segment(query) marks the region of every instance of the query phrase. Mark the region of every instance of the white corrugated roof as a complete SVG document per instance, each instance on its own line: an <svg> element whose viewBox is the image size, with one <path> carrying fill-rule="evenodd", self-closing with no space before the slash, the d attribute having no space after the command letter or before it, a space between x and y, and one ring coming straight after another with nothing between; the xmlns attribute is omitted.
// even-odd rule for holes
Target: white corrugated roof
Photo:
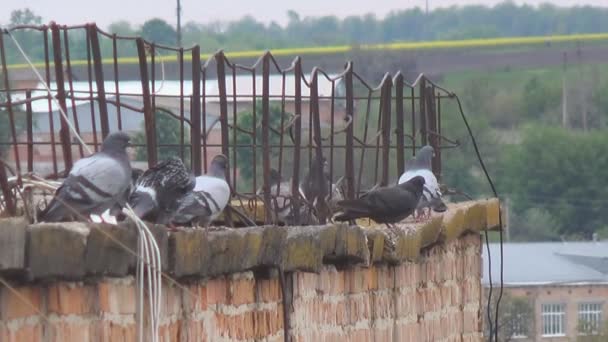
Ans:
<svg viewBox="0 0 608 342"><path fill-rule="evenodd" d="M228 101L232 101L231 96L235 94L239 95L239 101L250 101L255 93L259 97L262 93L263 80L261 76L254 76L238 75L233 80L232 76L226 76L226 90ZM282 75L270 75L269 82L269 96L284 96L291 97L295 96L295 89L296 81L294 75L286 75L284 79ZM150 87L157 95L166 96L180 96L180 82L172 80L162 81L156 80L154 87ZM126 94L142 95L142 86L140 81L120 81L117 87L121 94ZM207 97L205 102L219 102L219 97L218 79L205 81L204 87ZM332 95L332 83L323 76L318 76L318 95L323 97ZM46 99L32 102L32 111L37 112L48 111L48 103ZM73 82L73 88L75 92L86 92L90 91L88 82ZM183 84L183 96L191 96L193 83L187 80ZM105 81L104 86L106 93L116 93L116 84L112 81ZM301 79L301 93L304 101L310 94L310 88ZM33 97L46 95L46 90L38 90L31 93ZM25 94L14 94L14 100L20 100L25 98ZM54 82L50 84L50 90L54 91L58 88ZM93 93L98 89L94 81L91 86ZM88 101L75 101L77 106ZM72 101L67 101L68 108L72 107ZM51 109L56 110L56 106L53 101ZM65 89L71 89L66 81ZM41 83L36 89L44 89ZM80 96L88 96L88 93L80 93ZM203 90L203 84L201 80L201 93ZM310 75L306 75L306 79L310 80Z"/></svg>
<svg viewBox="0 0 608 342"><path fill-rule="evenodd" d="M504 259L504 284L514 286L548 284L604 283L608 282L608 241L601 241L597 242L548 242L526 243L507 243L503 244ZM490 248L492 267L492 283L497 284L500 280L500 245L496 243L491 243ZM487 248L483 245L483 283L489 285Z"/></svg>

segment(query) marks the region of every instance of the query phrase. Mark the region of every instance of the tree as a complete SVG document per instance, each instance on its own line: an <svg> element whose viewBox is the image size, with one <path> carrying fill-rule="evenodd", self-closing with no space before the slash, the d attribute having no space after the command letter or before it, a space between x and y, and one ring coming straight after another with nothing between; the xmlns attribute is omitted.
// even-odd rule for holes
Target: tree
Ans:
<svg viewBox="0 0 608 342"><path fill-rule="evenodd" d="M111 23L108 27L108 31L111 33L114 33L120 36L135 36L136 34L136 30L132 28L131 23L125 20L122 20Z"/></svg>
<svg viewBox="0 0 608 342"><path fill-rule="evenodd" d="M608 340L608 320L602 323L600 327L596 327L592 325L587 322L579 322L577 329L579 334L576 339L577 342L604 342Z"/></svg>
<svg viewBox="0 0 608 342"><path fill-rule="evenodd" d="M573 238L582 238L589 239L596 230L604 227L608 221L608 213L605 209L606 203L605 191L608 187L608 178L602 176L608 167L608 157L605 152L605 146L608 146L608 135L601 131L588 133L572 132L556 127L546 127L530 126L524 130L522 143L506 148L496 177L500 192L511 197L515 213L522 213L531 208L541 208L562 224L556 227L558 234Z"/></svg>
<svg viewBox="0 0 608 342"><path fill-rule="evenodd" d="M172 26L162 19L158 18L154 18L147 21L142 25L140 34L147 40L158 44L172 46L176 45L176 31Z"/></svg>
<svg viewBox="0 0 608 342"><path fill-rule="evenodd" d="M43 34L38 31L26 29L14 31L12 34L14 38L21 46L30 59L36 61L40 61L44 57ZM25 8L12 11L10 15L9 27L24 25L40 25L42 22L42 18L29 9ZM9 47L6 50L6 57L9 63L23 63L23 58L17 49L13 47L11 40L7 37L4 41L5 47Z"/></svg>
<svg viewBox="0 0 608 342"><path fill-rule="evenodd" d="M158 110L155 112L156 124L156 134L158 147L157 154L159 161L165 160L172 156L180 156L180 146L161 146L164 145L177 145L181 144L180 131L180 123L178 119L169 114L164 110ZM133 143L140 146L136 147L136 160L143 161L148 161L146 143L145 122L142 122L142 129L133 139ZM185 165L189 165L190 161L190 147L185 145L184 152L184 156L183 160ZM184 141L187 145L190 141L189 132L185 124L184 135Z"/></svg>
<svg viewBox="0 0 608 342"><path fill-rule="evenodd" d="M10 15L10 26L27 25L40 25L42 22L42 17L37 15L32 11L28 8L24 8L26 9L21 9L12 11Z"/></svg>
<svg viewBox="0 0 608 342"><path fill-rule="evenodd" d="M5 143L12 143L12 134L11 129L9 112L6 107L0 107L0 144L0 159L6 158L6 155L11 145ZM25 117L24 113L17 108L13 107L14 120L16 133L18 135L24 131L25 127ZM0 92L0 103L5 103L7 100L5 92ZM2 79L2 75L0 72L0 79Z"/></svg>
<svg viewBox="0 0 608 342"><path fill-rule="evenodd" d="M253 136L247 132L254 132L256 139L256 145L255 152L259 161L262 154L262 102L258 101L255 106L256 116L254 122L253 111L246 111L238 113L237 125L239 130L236 136L236 141L239 146L243 145L252 146L254 141ZM253 164L254 162L253 147L237 147L236 151L237 157L237 164L240 171L240 175L246 185L250 185L255 177L261 176L261 162L258 161L257 174L254 174ZM286 122L291 113L283 113L280 106L272 103L269 108L269 125L271 129L269 131L269 145L278 145L279 143L281 128L281 118L284 117ZM278 148L270 149L271 158L278 156Z"/></svg>
<svg viewBox="0 0 608 342"><path fill-rule="evenodd" d="M515 336L521 336L534 337L535 329L535 320L533 303L527 297L514 297L508 293L504 293L501 300L498 315L498 342L504 342L513 341ZM484 312L483 316L485 336L490 336L492 333L489 328L486 306ZM494 319L496 304L498 297L497 295L492 295L493 301L490 307L492 320ZM496 329L494 320L491 326ZM484 301L487 304L487 294Z"/></svg>
<svg viewBox="0 0 608 342"><path fill-rule="evenodd" d="M538 241L560 241L559 232L561 229L561 224L548 210L541 208L535 208L534 207L526 210L521 214L514 213L509 224L510 234L511 241L523 241L527 242Z"/></svg>

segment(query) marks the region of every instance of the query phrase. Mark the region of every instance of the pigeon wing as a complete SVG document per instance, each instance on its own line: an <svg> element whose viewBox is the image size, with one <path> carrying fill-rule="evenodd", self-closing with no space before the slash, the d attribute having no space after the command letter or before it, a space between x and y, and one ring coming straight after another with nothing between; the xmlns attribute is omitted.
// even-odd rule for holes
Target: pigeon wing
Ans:
<svg viewBox="0 0 608 342"><path fill-rule="evenodd" d="M41 215L40 219L44 221L56 221L64 219L67 215L78 216L87 216L92 213L98 214L112 207L129 188L130 176L130 170L117 160L109 156L100 153L89 157L78 160L74 165L68 177L57 191L55 197L51 202L48 207Z"/></svg>

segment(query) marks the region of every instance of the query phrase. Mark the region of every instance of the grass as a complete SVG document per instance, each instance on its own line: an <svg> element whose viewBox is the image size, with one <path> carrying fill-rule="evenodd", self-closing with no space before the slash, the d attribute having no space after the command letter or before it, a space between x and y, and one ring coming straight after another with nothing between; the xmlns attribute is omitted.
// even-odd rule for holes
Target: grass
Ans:
<svg viewBox="0 0 608 342"><path fill-rule="evenodd" d="M317 47L293 48L275 49L271 51L274 56L294 56L343 54L354 50L371 51L413 51L453 49L487 49L491 52L498 52L506 50L525 50L536 46L560 44L587 43L595 44L608 42L608 33L600 33L596 34L582 34L566 35L498 38L435 41L413 42L402 42L362 45L355 47L348 45ZM255 58L264 54L266 50L248 50L244 51L226 52L225 55L229 58ZM138 64L138 57L125 57L117 59L119 64ZM165 62L177 62L177 55L163 56ZM71 66L87 65L87 60L73 60ZM7 67L13 69L26 68L27 64L12 64ZM203 61L213 57L213 54L200 54ZM114 63L112 58L104 58L102 63L107 64ZM44 63L34 63L38 67L43 67ZM191 60L191 56L184 56L185 61Z"/></svg>
<svg viewBox="0 0 608 342"><path fill-rule="evenodd" d="M545 82L561 84L564 73L562 65L543 68L514 68L510 69L486 71L482 70L472 70L445 74L443 80L439 83L449 89L462 89L464 84L471 81L482 79L488 83L499 87L510 88L523 88L524 84L534 75ZM591 65L587 64L580 66L577 64L569 64L565 72L567 79L576 80L580 79L581 77L588 78L593 75L601 81L608 79L608 64L599 64Z"/></svg>

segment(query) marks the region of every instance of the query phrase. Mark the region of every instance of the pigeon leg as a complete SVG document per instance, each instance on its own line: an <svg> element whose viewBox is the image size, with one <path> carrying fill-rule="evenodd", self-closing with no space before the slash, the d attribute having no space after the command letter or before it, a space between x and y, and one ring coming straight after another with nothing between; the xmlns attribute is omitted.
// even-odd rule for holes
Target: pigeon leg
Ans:
<svg viewBox="0 0 608 342"><path fill-rule="evenodd" d="M168 223L166 226L169 231L173 232L177 232L178 230L176 226L172 223Z"/></svg>

